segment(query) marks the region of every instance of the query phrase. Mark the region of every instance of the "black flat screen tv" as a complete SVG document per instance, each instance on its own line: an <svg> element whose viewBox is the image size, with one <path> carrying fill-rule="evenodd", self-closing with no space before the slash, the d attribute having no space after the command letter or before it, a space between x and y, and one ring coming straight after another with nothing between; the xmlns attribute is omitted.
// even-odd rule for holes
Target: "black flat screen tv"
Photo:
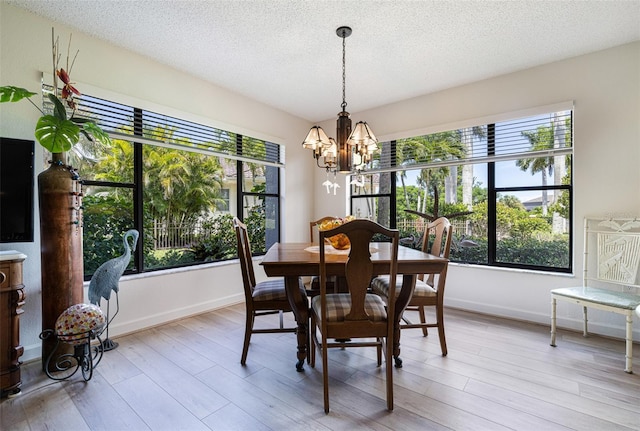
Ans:
<svg viewBox="0 0 640 431"><path fill-rule="evenodd" d="M33 242L34 234L34 141L8 138L0 138L0 243L23 242Z"/></svg>

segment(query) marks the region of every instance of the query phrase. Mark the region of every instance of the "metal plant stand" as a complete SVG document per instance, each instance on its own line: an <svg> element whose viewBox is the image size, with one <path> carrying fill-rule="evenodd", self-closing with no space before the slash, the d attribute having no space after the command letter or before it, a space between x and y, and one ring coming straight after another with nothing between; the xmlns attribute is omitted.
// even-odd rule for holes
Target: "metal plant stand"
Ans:
<svg viewBox="0 0 640 431"><path fill-rule="evenodd" d="M101 361L104 351L99 331L93 330L79 334L72 334L76 339L73 345L73 352L56 356L55 354L60 344L67 344L58 337L53 329L44 330L40 335L40 339L44 340L54 336L55 342L55 346L46 360L44 370L49 378L60 381L65 380L75 375L78 370L80 370L84 380L89 381L92 377L93 371ZM98 340L98 344L91 345L93 339Z"/></svg>

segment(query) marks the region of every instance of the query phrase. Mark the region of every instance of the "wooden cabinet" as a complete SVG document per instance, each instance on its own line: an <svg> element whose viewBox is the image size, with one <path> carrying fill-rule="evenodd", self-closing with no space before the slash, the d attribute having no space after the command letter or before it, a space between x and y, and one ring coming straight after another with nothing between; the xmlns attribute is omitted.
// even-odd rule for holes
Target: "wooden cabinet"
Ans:
<svg viewBox="0 0 640 431"><path fill-rule="evenodd" d="M15 251L1 251L0 256L0 397L16 395L20 392L21 380L20 367L21 363L19 359L22 355L24 350L20 344L19 335L19 321L25 299L23 280L23 265L26 255Z"/></svg>

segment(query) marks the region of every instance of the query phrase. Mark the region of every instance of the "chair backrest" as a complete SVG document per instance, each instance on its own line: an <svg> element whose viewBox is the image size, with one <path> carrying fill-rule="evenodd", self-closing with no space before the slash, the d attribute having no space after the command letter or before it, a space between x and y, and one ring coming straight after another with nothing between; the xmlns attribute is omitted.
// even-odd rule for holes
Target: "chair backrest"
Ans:
<svg viewBox="0 0 640 431"><path fill-rule="evenodd" d="M640 293L640 274L638 270L640 266L640 218L610 218L606 219L590 218L585 218L584 248L583 259L583 270L584 286L616 288L614 287L623 285L626 289Z"/></svg>
<svg viewBox="0 0 640 431"><path fill-rule="evenodd" d="M453 227L448 219L444 217L440 217L426 225L423 238L422 251L440 257L449 258L453 233ZM434 279L436 274L429 274L426 283L433 287L434 285ZM419 278L424 281L424 275L420 275ZM432 246L429 248L429 243Z"/></svg>
<svg viewBox="0 0 640 431"><path fill-rule="evenodd" d="M320 258L320 284L322 309L326 311L326 260L325 243L324 239L339 234L345 234L350 239L350 248L348 258L345 264L345 275L348 289L351 300L351 309L345 320L361 321L368 320L368 315L365 309L365 297L373 276L373 265L370 248L371 240L374 235L379 234L391 239L391 245L390 276L395 279L397 272L397 265L399 234L398 229L389 229L372 221L365 219L356 219L330 230L319 232ZM394 310L394 301L390 301L387 314L393 316ZM395 298L395 284L391 282L389 298Z"/></svg>
<svg viewBox="0 0 640 431"><path fill-rule="evenodd" d="M245 294L245 296L248 301L252 299L253 291L256 285L255 275L253 265L250 242L246 225L240 221L237 217L234 217L233 222L237 240L237 251L241 267Z"/></svg>
<svg viewBox="0 0 640 431"><path fill-rule="evenodd" d="M338 217L330 216L324 216L317 220L313 221L310 222L310 242L314 243L314 231L317 227L320 224L326 221L333 220L337 218Z"/></svg>

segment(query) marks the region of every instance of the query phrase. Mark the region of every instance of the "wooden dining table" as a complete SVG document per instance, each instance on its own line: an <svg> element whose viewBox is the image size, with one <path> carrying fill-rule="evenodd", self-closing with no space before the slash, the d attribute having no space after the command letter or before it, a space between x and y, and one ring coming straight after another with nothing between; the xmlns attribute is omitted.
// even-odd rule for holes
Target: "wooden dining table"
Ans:
<svg viewBox="0 0 640 431"><path fill-rule="evenodd" d="M275 243L265 254L261 264L266 274L271 277L284 277L287 295L293 311L297 325L297 358L296 369L302 372L309 342L309 309L302 297L303 293L300 289L300 276L319 276L319 247L311 243ZM403 280L402 288L397 298L394 316L395 327L394 332L394 356L397 367L401 367L400 352L400 320L411 298L415 285L416 275L421 274L440 273L447 268L448 259L436 256L411 248L399 246L397 274L402 274ZM390 274L391 243L371 243L371 253L374 275ZM344 265L348 257L348 251L337 250L326 254L327 275L340 277L344 275Z"/></svg>

